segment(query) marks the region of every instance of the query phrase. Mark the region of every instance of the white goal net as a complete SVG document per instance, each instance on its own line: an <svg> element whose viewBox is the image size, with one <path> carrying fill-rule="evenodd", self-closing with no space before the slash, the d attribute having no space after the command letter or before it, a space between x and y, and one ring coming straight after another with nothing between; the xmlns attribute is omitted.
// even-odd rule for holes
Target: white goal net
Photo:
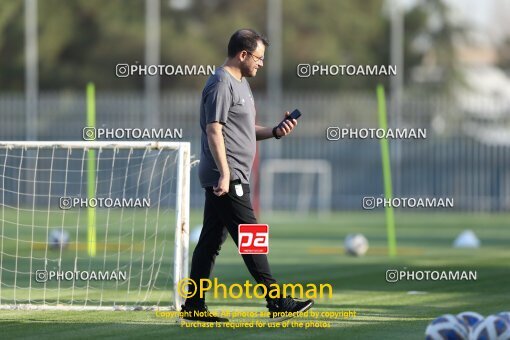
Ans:
<svg viewBox="0 0 510 340"><path fill-rule="evenodd" d="M188 276L189 193L190 151L189 143L155 142L0 142L0 308L127 309L173 308L183 302L176 289L178 281Z"/></svg>

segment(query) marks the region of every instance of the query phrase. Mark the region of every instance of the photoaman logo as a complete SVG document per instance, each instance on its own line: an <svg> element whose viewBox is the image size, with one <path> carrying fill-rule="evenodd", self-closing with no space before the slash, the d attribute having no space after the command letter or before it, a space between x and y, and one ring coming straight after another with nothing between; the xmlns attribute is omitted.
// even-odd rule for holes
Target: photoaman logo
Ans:
<svg viewBox="0 0 510 340"><path fill-rule="evenodd" d="M267 254L269 250L268 244L269 242L269 226L266 224L240 224L238 227L238 249L240 254Z"/></svg>
<svg viewBox="0 0 510 340"><path fill-rule="evenodd" d="M267 286L263 284L259 284L253 285L248 279L242 284L236 283L228 285L219 283L217 278L212 279L201 279L197 282L190 278L184 278L179 281L177 287L179 295L184 298L190 298L198 294L199 298L204 298L206 292L212 292L214 298L227 298L238 299L245 298L252 299L254 298L263 299L267 296L271 298L277 298L283 296L291 296L297 298L316 299L325 297L332 298L333 293L332 285L327 283L320 284L309 283L304 285L300 283L271 284Z"/></svg>

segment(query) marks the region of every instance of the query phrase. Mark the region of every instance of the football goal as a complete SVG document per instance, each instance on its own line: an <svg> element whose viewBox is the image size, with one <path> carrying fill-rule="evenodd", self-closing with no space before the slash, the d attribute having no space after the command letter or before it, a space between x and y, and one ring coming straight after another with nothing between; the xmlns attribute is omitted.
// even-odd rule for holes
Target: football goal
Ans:
<svg viewBox="0 0 510 340"><path fill-rule="evenodd" d="M74 142L10 142L0 142L0 308L96 310L109 309L132 310L149 309L173 309L182 303L177 287L179 281L188 276L189 196L190 184L190 145L186 142L102 142L96 141Z"/></svg>
<svg viewBox="0 0 510 340"><path fill-rule="evenodd" d="M308 214L315 207L320 214L326 216L330 213L331 207L332 185L332 174L331 165L328 160L318 159L272 159L264 162L261 168L261 191L260 198L262 203L262 207L265 213L271 213L275 210L291 210L297 213ZM287 205L282 205L282 203L287 203Z"/></svg>

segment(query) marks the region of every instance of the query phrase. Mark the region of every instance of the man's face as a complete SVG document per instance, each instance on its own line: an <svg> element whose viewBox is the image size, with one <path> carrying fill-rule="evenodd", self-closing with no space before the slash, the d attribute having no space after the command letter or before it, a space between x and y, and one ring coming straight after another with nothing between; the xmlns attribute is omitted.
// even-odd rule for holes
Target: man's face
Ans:
<svg viewBox="0 0 510 340"><path fill-rule="evenodd" d="M263 67L263 61L265 50L264 44L259 40L257 43L257 48L252 52L243 51L241 57L241 63L240 67L241 71L243 77L255 77L259 68Z"/></svg>

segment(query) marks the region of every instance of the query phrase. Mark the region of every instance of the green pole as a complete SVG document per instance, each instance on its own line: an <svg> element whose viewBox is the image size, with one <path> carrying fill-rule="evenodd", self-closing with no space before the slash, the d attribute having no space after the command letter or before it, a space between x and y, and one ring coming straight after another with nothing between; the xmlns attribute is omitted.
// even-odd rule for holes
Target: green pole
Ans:
<svg viewBox="0 0 510 340"><path fill-rule="evenodd" d="M87 245L88 255L92 257L96 256L96 212L95 207L89 207L87 209ZM89 200L95 197L96 173L96 151L91 149L87 151L87 196ZM95 128L96 124L95 95L95 87L93 83L88 83L86 91L87 97L87 127L91 128Z"/></svg>
<svg viewBox="0 0 510 340"><path fill-rule="evenodd" d="M380 141L382 165L385 198L391 201L392 195L392 185L390 161L389 150L389 144L387 138L382 138ZM393 207L389 206L385 208L387 231L388 253L391 258L397 256L395 225ZM387 121L386 104L384 86L380 84L377 87L378 111L379 124L380 128L386 130L388 125Z"/></svg>

